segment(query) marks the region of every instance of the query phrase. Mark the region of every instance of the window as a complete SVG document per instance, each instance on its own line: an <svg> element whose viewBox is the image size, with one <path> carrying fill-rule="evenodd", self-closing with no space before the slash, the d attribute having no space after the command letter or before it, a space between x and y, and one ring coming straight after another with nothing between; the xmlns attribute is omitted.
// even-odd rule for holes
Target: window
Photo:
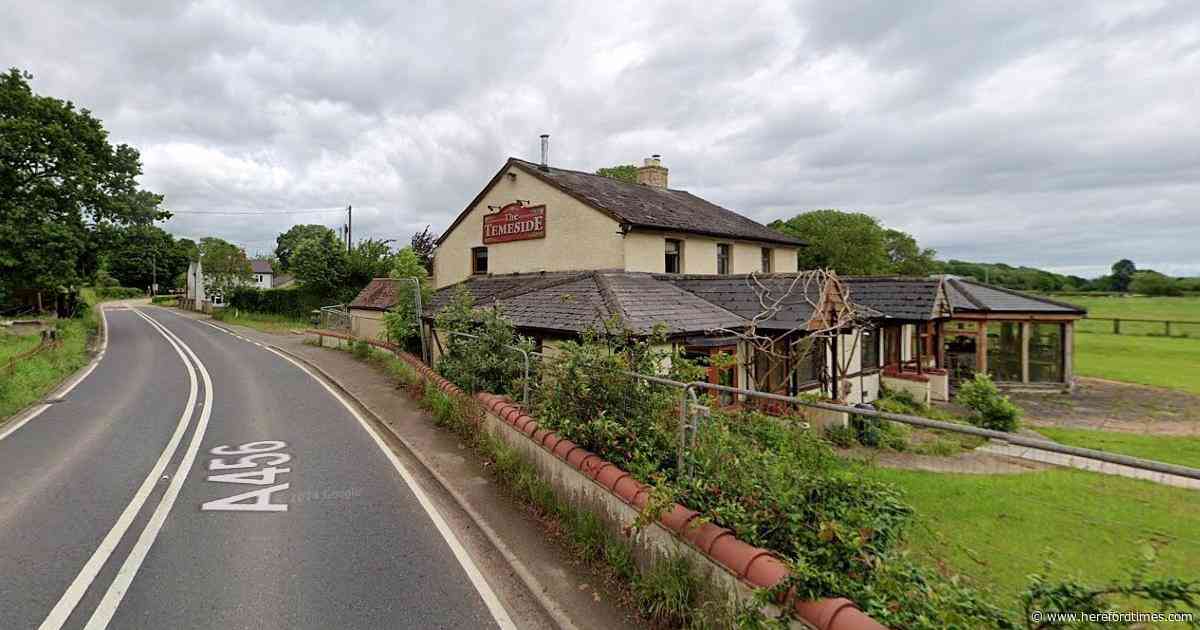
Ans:
<svg viewBox="0 0 1200 630"><path fill-rule="evenodd" d="M665 244L665 273L681 273L682 269L681 259L682 253L682 241L673 239L666 239Z"/></svg>
<svg viewBox="0 0 1200 630"><path fill-rule="evenodd" d="M717 246L717 273L721 275L726 275L731 273L731 244L718 243Z"/></svg>
<svg viewBox="0 0 1200 630"><path fill-rule="evenodd" d="M1022 335L1020 322L992 322L988 328L987 339L988 343L987 354L988 371L994 380L1002 382L1022 382Z"/></svg>
<svg viewBox="0 0 1200 630"><path fill-rule="evenodd" d="M862 357L861 364L861 370L868 370L878 368L880 355L879 350L879 336L876 330L872 329L864 329L861 338Z"/></svg>
<svg viewBox="0 0 1200 630"><path fill-rule="evenodd" d="M472 274L484 274L488 273L488 251L486 247L476 247L471 249L472 259Z"/></svg>
<svg viewBox="0 0 1200 630"><path fill-rule="evenodd" d="M1058 323L1033 323L1031 327L1031 332L1029 346L1029 376L1031 382L1062 382L1064 357L1063 346L1063 325Z"/></svg>
<svg viewBox="0 0 1200 630"><path fill-rule="evenodd" d="M761 248L761 271L764 273L769 273L773 271L772 264L772 252L771 248L763 247L765 248Z"/></svg>

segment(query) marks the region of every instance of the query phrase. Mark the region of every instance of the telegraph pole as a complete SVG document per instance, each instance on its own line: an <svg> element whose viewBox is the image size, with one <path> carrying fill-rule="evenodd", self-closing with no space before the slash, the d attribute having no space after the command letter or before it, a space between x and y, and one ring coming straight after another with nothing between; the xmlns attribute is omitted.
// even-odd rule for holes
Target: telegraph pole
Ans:
<svg viewBox="0 0 1200 630"><path fill-rule="evenodd" d="M346 229L347 243L347 253L351 253L352 243L352 205L347 205L347 225Z"/></svg>

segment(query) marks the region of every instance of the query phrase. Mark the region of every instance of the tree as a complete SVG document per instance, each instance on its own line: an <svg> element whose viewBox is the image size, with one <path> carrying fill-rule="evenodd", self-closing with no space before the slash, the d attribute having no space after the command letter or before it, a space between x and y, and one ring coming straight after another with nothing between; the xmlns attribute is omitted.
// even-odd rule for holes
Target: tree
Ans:
<svg viewBox="0 0 1200 630"><path fill-rule="evenodd" d="M279 262L278 273L292 272L291 265L293 253L301 241L307 238L323 238L327 235L338 241L337 234L331 229L322 225L310 224L296 225L278 236L276 240L277 246L274 253Z"/></svg>
<svg viewBox="0 0 1200 630"><path fill-rule="evenodd" d="M162 196L137 188L137 178L142 174L139 152L126 144L110 145L104 125L86 109L78 109L70 102L34 94L29 83L33 76L14 68L0 76L0 293L15 288L48 289L77 286L93 275L99 263L95 234L105 226L145 224L171 216L161 208Z"/></svg>
<svg viewBox="0 0 1200 630"><path fill-rule="evenodd" d="M190 258L188 248L180 248L171 235L157 226L137 225L112 231L103 250L109 273L123 286L146 289L157 280L161 290L173 288L176 276L187 269Z"/></svg>
<svg viewBox="0 0 1200 630"><path fill-rule="evenodd" d="M875 218L861 213L849 213L831 209L803 213L785 221L776 221L769 225L774 229L805 240L808 245L799 249L799 267L806 270L829 269L841 275L870 275L892 273L892 266L883 229Z"/></svg>
<svg viewBox="0 0 1200 630"><path fill-rule="evenodd" d="M936 251L930 248L920 248L915 238L907 233L893 229L885 229L884 234L884 242L892 273L911 276L927 276L934 272L937 266Z"/></svg>
<svg viewBox="0 0 1200 630"><path fill-rule="evenodd" d="M397 282L396 291L397 305L384 315L385 332L390 342L403 345L410 350L417 350L414 343L420 333L420 320L416 310L415 291L419 285L422 296L422 304L428 303L432 293L432 287L428 280L428 275L415 248L405 247L394 256L394 267L389 275Z"/></svg>
<svg viewBox="0 0 1200 630"><path fill-rule="evenodd" d="M346 257L346 262L344 276L340 279L339 284L344 292L351 292L355 294L363 288L374 278L387 277L394 265L394 255L386 241L371 239L366 239L358 242Z"/></svg>
<svg viewBox="0 0 1200 630"><path fill-rule="evenodd" d="M1182 295L1182 289L1174 279L1159 273L1151 271L1140 271L1135 274L1129 286L1130 290L1135 293L1152 296L1175 296Z"/></svg>
<svg viewBox="0 0 1200 630"><path fill-rule="evenodd" d="M630 183L638 183L637 174L637 165L629 164L601 168L597 170L595 174Z"/></svg>
<svg viewBox="0 0 1200 630"><path fill-rule="evenodd" d="M1111 274L1113 290L1124 293L1128 292L1130 285L1137 270L1135 264L1131 261L1127 259L1122 259L1113 264L1111 270Z"/></svg>
<svg viewBox="0 0 1200 630"><path fill-rule="evenodd" d="M347 256L340 241L332 230L327 229L316 236L299 240L290 256L289 271L293 273L301 287L314 295L330 299L337 297L346 272Z"/></svg>
<svg viewBox="0 0 1200 630"><path fill-rule="evenodd" d="M229 295L234 288L249 283L253 275L249 261L244 251L236 245L215 237L202 238L199 247L199 255L204 277L204 286L210 300L223 302L225 296Z"/></svg>
<svg viewBox="0 0 1200 630"><path fill-rule="evenodd" d="M427 224L423 231L414 234L411 239L410 244L412 249L419 259L422 265L429 274L433 274L433 258L438 234L431 232L430 228Z"/></svg>

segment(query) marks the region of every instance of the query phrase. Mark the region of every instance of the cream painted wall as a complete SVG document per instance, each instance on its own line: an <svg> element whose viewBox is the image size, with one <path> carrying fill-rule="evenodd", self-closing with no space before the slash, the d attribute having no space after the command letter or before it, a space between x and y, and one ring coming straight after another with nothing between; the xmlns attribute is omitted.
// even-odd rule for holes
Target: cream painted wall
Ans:
<svg viewBox="0 0 1200 630"><path fill-rule="evenodd" d="M729 243L733 245L732 273L761 272L761 248L768 245L773 251L774 271L795 271L796 248L778 247L763 243L710 238L684 234L636 231L626 235L624 251L625 269L629 271L665 272L665 240L669 238L683 241L683 274L717 274L717 243Z"/></svg>
<svg viewBox="0 0 1200 630"><path fill-rule="evenodd" d="M471 273L471 248L482 245L482 217L490 212L488 206L502 206L520 199L532 205L546 204L546 236L542 238L488 245L489 272L494 274L559 270L619 269L624 267L624 247L617 222L606 215L581 203L515 166L509 166L506 172L482 198L436 250L434 262L435 283L438 288L465 280Z"/></svg>
<svg viewBox="0 0 1200 630"><path fill-rule="evenodd" d="M350 309L351 321L351 331L354 336L362 339L383 340L384 325L383 320L384 313L380 311L364 309Z"/></svg>

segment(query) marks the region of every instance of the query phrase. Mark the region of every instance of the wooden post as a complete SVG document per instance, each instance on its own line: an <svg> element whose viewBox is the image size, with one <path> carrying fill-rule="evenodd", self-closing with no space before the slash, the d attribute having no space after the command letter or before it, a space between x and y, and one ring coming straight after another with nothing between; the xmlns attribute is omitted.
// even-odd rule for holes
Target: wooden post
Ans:
<svg viewBox="0 0 1200 630"><path fill-rule="evenodd" d="M1063 351L1064 355L1062 358L1063 362L1063 369L1064 383L1070 384L1073 380L1073 364L1074 332L1073 334L1074 321L1067 321L1064 325Z"/></svg>
<svg viewBox="0 0 1200 630"><path fill-rule="evenodd" d="M1168 337L1172 336L1171 335L1171 321L1166 321L1164 322L1165 326L1165 335Z"/></svg>
<svg viewBox="0 0 1200 630"><path fill-rule="evenodd" d="M1028 383L1030 375L1029 362L1029 353L1031 333L1031 324L1028 322L1021 322L1021 377L1023 383Z"/></svg>
<svg viewBox="0 0 1200 630"><path fill-rule="evenodd" d="M979 373L986 373L988 368L987 351L987 320L980 320L977 333L976 350L976 371Z"/></svg>
<svg viewBox="0 0 1200 630"><path fill-rule="evenodd" d="M1121 334L1120 331L1120 319L1114 318L1113 323L1113 334L1117 334L1117 335Z"/></svg>

